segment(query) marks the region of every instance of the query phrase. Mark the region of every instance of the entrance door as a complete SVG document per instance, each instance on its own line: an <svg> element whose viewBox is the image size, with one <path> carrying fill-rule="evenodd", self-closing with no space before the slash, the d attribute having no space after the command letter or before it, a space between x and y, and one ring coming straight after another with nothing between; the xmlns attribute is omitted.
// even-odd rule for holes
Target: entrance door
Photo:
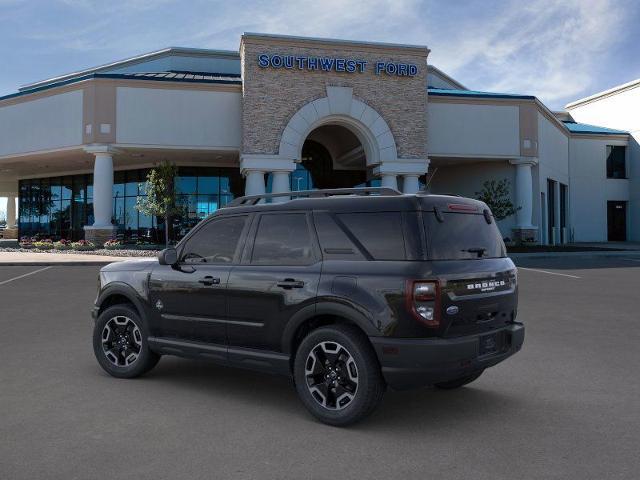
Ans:
<svg viewBox="0 0 640 480"><path fill-rule="evenodd" d="M626 229L627 231L626 220L627 202L621 201L608 201L607 206L608 241L626 241Z"/></svg>
<svg viewBox="0 0 640 480"><path fill-rule="evenodd" d="M558 239L554 237L554 228L557 222L555 212L556 211L555 206L556 201L555 194L555 181L548 179L547 183L547 238L548 244L554 244L558 243Z"/></svg>

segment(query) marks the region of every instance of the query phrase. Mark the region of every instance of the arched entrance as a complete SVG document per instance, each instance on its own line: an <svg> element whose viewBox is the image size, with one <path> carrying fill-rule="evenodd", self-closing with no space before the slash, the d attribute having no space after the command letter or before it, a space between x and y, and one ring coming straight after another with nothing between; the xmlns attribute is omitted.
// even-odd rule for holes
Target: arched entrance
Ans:
<svg viewBox="0 0 640 480"><path fill-rule="evenodd" d="M366 155L362 144L356 135L346 127L334 124L327 124L316 128L310 132L303 144L299 163L296 171L292 177L292 190L299 190L303 188L316 188L320 189L341 188L347 188L366 185L368 180Z"/></svg>
<svg viewBox="0 0 640 480"><path fill-rule="evenodd" d="M316 188L333 188L366 186L401 187L405 193L415 193L419 188L418 178L428 170L428 159L399 158L394 136L384 118L372 108L354 96L351 87L326 86L327 96L307 103L294 113L282 131L276 154L246 153L241 155L241 172L246 178L246 195L258 195L267 192L285 194L292 190L304 190ZM265 172L268 176L265 188Z"/></svg>

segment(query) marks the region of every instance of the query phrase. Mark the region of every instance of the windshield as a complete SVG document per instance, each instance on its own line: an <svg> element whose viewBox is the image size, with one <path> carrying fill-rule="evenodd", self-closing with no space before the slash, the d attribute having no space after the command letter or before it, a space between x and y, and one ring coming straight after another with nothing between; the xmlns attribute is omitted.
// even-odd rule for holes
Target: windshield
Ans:
<svg viewBox="0 0 640 480"><path fill-rule="evenodd" d="M455 260L506 257L506 250L500 232L494 220L489 224L483 214L457 213L441 213L442 222L438 220L434 212L424 212L426 235L429 247L429 259L434 260Z"/></svg>

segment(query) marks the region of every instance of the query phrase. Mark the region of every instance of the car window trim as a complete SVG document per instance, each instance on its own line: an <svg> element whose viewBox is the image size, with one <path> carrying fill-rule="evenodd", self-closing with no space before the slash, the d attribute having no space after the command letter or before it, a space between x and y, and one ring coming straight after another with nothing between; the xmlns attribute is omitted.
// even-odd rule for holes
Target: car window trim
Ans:
<svg viewBox="0 0 640 480"><path fill-rule="evenodd" d="M191 231L189 235L184 238L178 251L178 264L182 266L183 265L195 266L197 265L201 266L205 265L216 266L235 265L239 264L241 251L240 247L244 248L244 244L247 238L248 230L251 223L251 217L255 214L243 213L236 214L222 215L215 216L203 222ZM246 217L245 224L238 240L234 254L231 262L223 263L204 262L200 263L187 263L183 261L183 253L190 240L202 229L212 223L235 217Z"/></svg>
<svg viewBox="0 0 640 480"><path fill-rule="evenodd" d="M253 222L250 234L249 234L246 248L242 258L241 265L247 265L253 267L308 267L317 264L321 259L319 252L319 246L317 237L309 211L292 210L290 211L283 211L265 212L257 213ZM278 216L286 214L291 214L304 215L312 247L312 257L310 263L300 264L285 264L281 263L261 264L256 264L252 263L252 259L259 226L262 218L267 216L274 215Z"/></svg>

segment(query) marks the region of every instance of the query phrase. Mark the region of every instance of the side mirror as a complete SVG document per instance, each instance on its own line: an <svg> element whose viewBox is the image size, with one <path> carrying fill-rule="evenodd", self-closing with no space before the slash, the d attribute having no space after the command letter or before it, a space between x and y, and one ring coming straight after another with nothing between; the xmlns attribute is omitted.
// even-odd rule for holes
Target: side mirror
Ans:
<svg viewBox="0 0 640 480"><path fill-rule="evenodd" d="M178 261L177 249L170 247L164 249L158 254L158 258L160 265L175 265Z"/></svg>

